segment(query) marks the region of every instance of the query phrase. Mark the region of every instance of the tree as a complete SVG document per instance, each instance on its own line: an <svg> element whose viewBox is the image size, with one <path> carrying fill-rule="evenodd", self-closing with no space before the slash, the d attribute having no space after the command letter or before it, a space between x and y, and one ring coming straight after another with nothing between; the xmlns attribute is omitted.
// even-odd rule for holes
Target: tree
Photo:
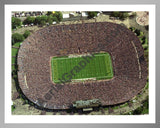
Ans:
<svg viewBox="0 0 160 128"><path fill-rule="evenodd" d="M47 22L50 24L52 24L53 20L53 16L51 15L49 15L47 19Z"/></svg>
<svg viewBox="0 0 160 128"><path fill-rule="evenodd" d="M133 27L128 28L132 31L135 31L135 28Z"/></svg>
<svg viewBox="0 0 160 128"><path fill-rule="evenodd" d="M53 20L51 17L48 17L47 22L50 24L52 24Z"/></svg>
<svg viewBox="0 0 160 128"><path fill-rule="evenodd" d="M138 14L136 12L132 12L131 16L134 17Z"/></svg>
<svg viewBox="0 0 160 128"><path fill-rule="evenodd" d="M27 38L30 34L30 31L26 30L23 35L25 37L23 38Z"/></svg>
<svg viewBox="0 0 160 128"><path fill-rule="evenodd" d="M14 29L21 25L21 20L19 18L13 17L12 18L12 29Z"/></svg>
<svg viewBox="0 0 160 128"><path fill-rule="evenodd" d="M123 20L128 17L129 17L129 14L127 12L123 12L116 11L112 12L111 16L115 17L119 17L119 19Z"/></svg>
<svg viewBox="0 0 160 128"><path fill-rule="evenodd" d="M41 20L39 25L42 26L43 26L47 23L43 20Z"/></svg>
<svg viewBox="0 0 160 128"><path fill-rule="evenodd" d="M96 16L97 16L97 14L98 12L97 12L92 11L88 12L88 18L92 18Z"/></svg>
<svg viewBox="0 0 160 128"><path fill-rule="evenodd" d="M148 44L148 40L149 39L145 38L145 44Z"/></svg>
<svg viewBox="0 0 160 128"><path fill-rule="evenodd" d="M135 32L137 36L139 36L141 31L138 29L137 29L133 32Z"/></svg>
<svg viewBox="0 0 160 128"><path fill-rule="evenodd" d="M48 11L46 15L48 16L54 14L50 11Z"/></svg>
<svg viewBox="0 0 160 128"><path fill-rule="evenodd" d="M145 28L148 32L149 28L149 25L145 26Z"/></svg>
<svg viewBox="0 0 160 128"><path fill-rule="evenodd" d="M125 18L129 17L129 14L126 12L120 13L121 15L120 14L120 19L124 20Z"/></svg>
<svg viewBox="0 0 160 128"><path fill-rule="evenodd" d="M24 40L24 36L23 35L18 33L14 33L13 35L12 33L12 45L13 45L18 42L22 42Z"/></svg>
<svg viewBox="0 0 160 128"><path fill-rule="evenodd" d="M58 22L62 21L63 18L62 13L63 12L57 11L56 12L52 14L54 18L55 16L58 20Z"/></svg>
<svg viewBox="0 0 160 128"><path fill-rule="evenodd" d="M121 12L115 11L110 15L114 17L119 17L120 13Z"/></svg>
<svg viewBox="0 0 160 128"><path fill-rule="evenodd" d="M52 20L58 23L60 21L58 21L57 17L53 17L53 19Z"/></svg>
<svg viewBox="0 0 160 128"><path fill-rule="evenodd" d="M41 21L43 21L47 22L48 16L44 15L42 16L41 17Z"/></svg>
<svg viewBox="0 0 160 128"><path fill-rule="evenodd" d="M39 16L38 15L35 19L35 24L40 24L41 21L41 17Z"/></svg>
<svg viewBox="0 0 160 128"><path fill-rule="evenodd" d="M47 21L50 25L51 24L55 21L57 24L59 22L57 18L58 17L52 16L54 15L49 15L47 19Z"/></svg>
<svg viewBox="0 0 160 128"><path fill-rule="evenodd" d="M15 105L11 105L11 109L12 113L16 108Z"/></svg>
<svg viewBox="0 0 160 128"><path fill-rule="evenodd" d="M30 24L35 22L35 17L28 16L23 22L23 24Z"/></svg>
<svg viewBox="0 0 160 128"><path fill-rule="evenodd" d="M35 24L38 24L42 26L45 25L48 19L48 16L42 15L44 16L37 16L35 20Z"/></svg>

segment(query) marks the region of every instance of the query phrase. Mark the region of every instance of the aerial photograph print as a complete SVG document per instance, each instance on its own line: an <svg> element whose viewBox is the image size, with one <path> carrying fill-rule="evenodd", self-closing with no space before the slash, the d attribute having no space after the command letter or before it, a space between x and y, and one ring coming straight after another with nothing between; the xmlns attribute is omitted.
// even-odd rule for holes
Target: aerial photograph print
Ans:
<svg viewBox="0 0 160 128"><path fill-rule="evenodd" d="M12 102L11 109L12 115L95 115L149 115L149 65L149 11L66 11L52 11L12 11L11 20L11 45L12 49L11 56L11 70L12 82L11 97Z"/></svg>

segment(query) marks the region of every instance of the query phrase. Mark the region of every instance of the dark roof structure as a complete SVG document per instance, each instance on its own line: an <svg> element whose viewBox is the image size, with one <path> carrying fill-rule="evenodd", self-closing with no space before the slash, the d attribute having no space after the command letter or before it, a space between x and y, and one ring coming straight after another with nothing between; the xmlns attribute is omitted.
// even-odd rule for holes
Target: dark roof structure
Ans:
<svg viewBox="0 0 160 128"><path fill-rule="evenodd" d="M44 108L51 109L69 109L73 102L78 100L82 100L99 99L103 106L108 105L113 105L125 102L129 100L139 93L144 87L146 83L148 74L147 68L147 64L143 56L144 51L138 38L135 34L128 29L123 26L116 24L108 22L98 22L96 23L87 23L81 24L63 25L51 26L37 31L26 39L21 46L18 53L18 74L19 84L24 94L29 100L33 102L37 105ZM113 78L109 80L104 80L90 81L75 83L58 84L54 84L51 79L51 74L50 57L55 56L66 56L70 54L77 54L90 53L90 52L94 53L101 52L108 52L111 56L114 74ZM78 52L80 48L81 53Z"/></svg>

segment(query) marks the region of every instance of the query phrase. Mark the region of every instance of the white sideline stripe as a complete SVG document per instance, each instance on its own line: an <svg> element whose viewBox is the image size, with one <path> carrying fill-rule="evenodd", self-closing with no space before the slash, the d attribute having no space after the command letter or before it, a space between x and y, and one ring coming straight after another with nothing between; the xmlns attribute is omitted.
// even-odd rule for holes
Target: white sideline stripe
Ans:
<svg viewBox="0 0 160 128"><path fill-rule="evenodd" d="M135 45L132 40L131 42L135 50L138 63L139 71L139 79L141 79L141 66L139 60L139 58L136 46Z"/></svg>
<svg viewBox="0 0 160 128"><path fill-rule="evenodd" d="M92 56L92 55L88 53L89 54L84 54L76 55L72 54L67 57L69 58L77 58L85 56Z"/></svg>
<svg viewBox="0 0 160 128"><path fill-rule="evenodd" d="M72 57L70 56L69 58L69 56L62 58L64 57L54 58L54 57L51 59L58 60L64 60L74 58L82 58L84 56L84 57L87 56L93 56L90 54L85 55L87 54L84 55L84 54L80 55L73 56ZM103 55L99 54L101 55L93 55L96 56L105 56Z"/></svg>

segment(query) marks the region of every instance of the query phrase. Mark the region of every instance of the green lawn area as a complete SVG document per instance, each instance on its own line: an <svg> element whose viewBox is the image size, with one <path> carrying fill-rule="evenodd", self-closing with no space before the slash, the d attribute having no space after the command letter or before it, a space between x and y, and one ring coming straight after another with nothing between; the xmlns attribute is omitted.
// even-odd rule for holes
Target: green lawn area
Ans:
<svg viewBox="0 0 160 128"><path fill-rule="evenodd" d="M12 48L12 56L16 56L18 52L18 49L14 48Z"/></svg>
<svg viewBox="0 0 160 128"><path fill-rule="evenodd" d="M12 67L12 71L15 70L15 66L13 64Z"/></svg>
<svg viewBox="0 0 160 128"><path fill-rule="evenodd" d="M22 42L17 42L19 43L16 43L12 46L19 47Z"/></svg>
<svg viewBox="0 0 160 128"><path fill-rule="evenodd" d="M60 83L65 80L68 82L70 82L66 80L79 80L79 79L83 80L91 78L93 78L97 80L104 79L111 79L113 76L113 69L110 55L107 53L97 53L99 54L94 54L94 56L88 56L78 57L80 56L70 58L66 56L64 57L53 57L51 61L52 71L52 79L54 83ZM61 80L63 81L60 81Z"/></svg>
<svg viewBox="0 0 160 128"><path fill-rule="evenodd" d="M12 56L16 56L17 52L18 54L18 49L14 48L12 48ZM17 42L19 43L16 43L12 46L15 47L20 47L21 42Z"/></svg>
<svg viewBox="0 0 160 128"><path fill-rule="evenodd" d="M16 58L12 57L12 64L15 64Z"/></svg>

